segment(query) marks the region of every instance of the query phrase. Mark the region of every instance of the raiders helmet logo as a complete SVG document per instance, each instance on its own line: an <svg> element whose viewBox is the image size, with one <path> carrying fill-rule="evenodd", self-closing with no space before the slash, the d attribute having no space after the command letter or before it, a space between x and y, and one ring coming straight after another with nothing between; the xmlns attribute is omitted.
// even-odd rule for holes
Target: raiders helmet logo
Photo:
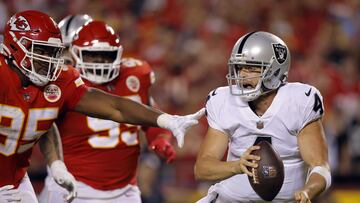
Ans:
<svg viewBox="0 0 360 203"><path fill-rule="evenodd" d="M272 44L276 59L277 60L279 64L281 64L285 62L287 58L287 50L285 46L281 44L277 43L279 44Z"/></svg>
<svg viewBox="0 0 360 203"><path fill-rule="evenodd" d="M28 31L30 30L30 26L28 22L23 16L19 16L19 17L11 19L10 24L10 30L13 31Z"/></svg>

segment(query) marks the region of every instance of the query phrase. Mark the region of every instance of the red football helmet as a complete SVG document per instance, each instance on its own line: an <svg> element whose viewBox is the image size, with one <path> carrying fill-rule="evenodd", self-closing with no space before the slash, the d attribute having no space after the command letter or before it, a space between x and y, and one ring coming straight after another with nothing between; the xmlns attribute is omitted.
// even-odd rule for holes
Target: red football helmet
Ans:
<svg viewBox="0 0 360 203"><path fill-rule="evenodd" d="M63 59L60 58L63 48L60 31L54 20L46 14L38 11L28 10L13 15L7 23L4 30L4 41L2 45L2 53L13 60L13 62L35 85L42 86L46 84L50 81L56 80L60 73L63 62Z"/></svg>
<svg viewBox="0 0 360 203"><path fill-rule="evenodd" d="M101 84L109 82L114 79L119 75L121 59L123 49L120 43L120 38L114 31L112 27L101 21L92 21L81 28L75 35L70 48L71 53L76 62L76 67L79 70L82 77L96 84Z"/></svg>

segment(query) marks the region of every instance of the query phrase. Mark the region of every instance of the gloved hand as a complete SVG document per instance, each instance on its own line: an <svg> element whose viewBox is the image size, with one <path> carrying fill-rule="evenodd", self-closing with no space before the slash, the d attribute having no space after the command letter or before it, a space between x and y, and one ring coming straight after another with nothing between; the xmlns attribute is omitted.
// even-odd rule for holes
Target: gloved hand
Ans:
<svg viewBox="0 0 360 203"><path fill-rule="evenodd" d="M50 169L53 177L56 183L60 185L62 187L69 191L69 196L68 194L65 198L67 202L71 202L77 195L77 188L76 181L74 177L71 173L69 173L64 163L65 162L59 161L61 160L56 160L51 164Z"/></svg>
<svg viewBox="0 0 360 203"><path fill-rule="evenodd" d="M170 115L165 113L160 115L157 119L157 123L159 127L167 129L171 131L176 139L177 139L178 145L181 149L184 143L184 137L187 130L192 126L198 124L198 119L200 119L205 113L205 108L203 108L197 112L193 114L187 115L186 116Z"/></svg>
<svg viewBox="0 0 360 203"><path fill-rule="evenodd" d="M21 197L18 189L13 189L14 187L14 185L6 185L2 187L0 187L0 203L16 202L20 202L21 201Z"/></svg>
<svg viewBox="0 0 360 203"><path fill-rule="evenodd" d="M176 153L173 148L169 141L162 137L159 137L154 140L149 144L149 148L153 150L158 156L163 158L166 159L166 163L170 163L175 159L176 155Z"/></svg>

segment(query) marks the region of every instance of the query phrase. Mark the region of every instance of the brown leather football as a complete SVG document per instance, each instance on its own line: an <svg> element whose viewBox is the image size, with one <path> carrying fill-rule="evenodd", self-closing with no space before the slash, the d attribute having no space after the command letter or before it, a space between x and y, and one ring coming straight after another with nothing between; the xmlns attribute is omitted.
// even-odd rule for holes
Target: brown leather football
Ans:
<svg viewBox="0 0 360 203"><path fill-rule="evenodd" d="M283 184L284 178L284 166L282 161L277 153L269 142L264 140L255 145L259 145L261 149L252 151L252 154L259 156L261 158L258 162L258 168L248 168L254 175L253 177L248 176L249 181L252 187L257 194L263 199L267 201L272 201L276 196L279 192Z"/></svg>

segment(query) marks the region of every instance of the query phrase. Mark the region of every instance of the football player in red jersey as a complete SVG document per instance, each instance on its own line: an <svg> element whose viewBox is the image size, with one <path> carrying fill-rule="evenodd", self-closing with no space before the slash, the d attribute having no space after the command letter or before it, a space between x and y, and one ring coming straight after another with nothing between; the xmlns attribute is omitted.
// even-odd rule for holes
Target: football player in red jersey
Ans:
<svg viewBox="0 0 360 203"><path fill-rule="evenodd" d="M59 115L67 111L77 111L93 117L108 119L118 122L166 128L172 131L173 135L177 138L179 146L182 146L185 132L188 128L197 123L197 119L203 115L203 109L196 114L184 116L177 116L166 114L154 109L122 97L112 95L101 90L86 86L75 68L67 67L62 71L63 60L60 58L63 47L60 31L56 23L48 15L41 12L29 10L18 13L11 17L5 26L4 33L4 41L1 46L0 65L0 167L1 174L0 179L0 200L4 202L8 201L37 202L32 186L26 174L33 145L37 142L42 135L47 132Z"/></svg>
<svg viewBox="0 0 360 203"><path fill-rule="evenodd" d="M73 203L94 202L141 202L140 192L136 184L136 171L138 159L140 153L139 138L139 126L126 124L120 124L113 121L99 119L74 112L68 112L57 121L62 144L64 161L69 172L74 175L77 182L78 196ZM110 26L100 21L92 21L81 28L75 36L70 51L76 62L76 67L87 86L95 87L107 92L128 98L134 101L152 106L154 105L149 93L149 89L154 82L154 74L147 62L131 58L121 58L122 50L119 37ZM175 152L167 139L170 138L170 132L160 128L151 127L144 130L150 147L160 156L166 158L168 163L175 158ZM40 203L49 203L64 202L63 197L67 192L55 183L50 174L46 179L45 187L40 196ZM56 136L51 134L52 139Z"/></svg>

